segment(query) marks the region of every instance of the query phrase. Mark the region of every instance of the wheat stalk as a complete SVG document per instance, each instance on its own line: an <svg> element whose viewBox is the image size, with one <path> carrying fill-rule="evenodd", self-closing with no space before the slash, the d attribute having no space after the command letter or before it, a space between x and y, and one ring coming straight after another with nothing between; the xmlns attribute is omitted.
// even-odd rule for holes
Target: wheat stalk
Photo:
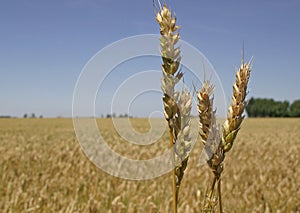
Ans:
<svg viewBox="0 0 300 213"><path fill-rule="evenodd" d="M211 82L206 80L202 85L202 88L197 93L198 102L199 124L199 134L201 138L202 143L205 145L204 149L204 153L206 156L207 163L214 173L216 173L216 169L213 165L218 158L217 157L218 150L220 146L221 137L220 133L219 128L216 124L216 113L213 109L213 99L212 95L214 90L214 86L209 83ZM210 191L207 192L207 197L205 200L203 211L208 212L213 210L215 205L213 198L212 198L215 185L217 179L214 178L212 184Z"/></svg>
<svg viewBox="0 0 300 213"><path fill-rule="evenodd" d="M233 92L231 105L229 106L227 118L223 125L222 132L221 135L220 127L216 125L215 111L213 111L213 98L211 97L213 90L213 86L211 86L207 80L203 85L197 95L198 99L198 109L200 121L200 128L199 133L204 144L207 157L207 163L213 172L214 176L210 189L207 191L203 211L206 212L210 212L214 210L215 204L213 197L215 186L217 182L217 189L219 204L219 211L222 212L221 185L221 176L223 169L223 162L225 158L225 153L231 149L244 118L243 113L247 103L245 100L247 93L247 87L252 66L252 59L247 63L244 62L244 56L241 65L239 69L236 73L236 81L233 86Z"/></svg>
<svg viewBox="0 0 300 213"><path fill-rule="evenodd" d="M170 134L170 144L173 168L173 205L174 213L177 212L179 188L187 165L191 149L190 126L191 124L190 117L192 105L192 97L189 91L183 88L180 95L178 91L175 91L175 86L182 77L184 75L179 71L180 59L181 61L180 48L175 46L179 40L179 31L180 27L176 25L176 16L173 17L171 11L167 8L166 2L162 8L159 0L159 10L156 16L156 19L160 26L160 32L161 36L160 40L162 60L163 61L162 68L163 75L161 88L164 94L163 98L164 110L164 114L169 126Z"/></svg>
<svg viewBox="0 0 300 213"><path fill-rule="evenodd" d="M173 190L173 207L174 213L177 213L178 191L179 188L177 186L178 182L176 178L175 157L175 151L174 144L176 143L178 134L181 129L181 119L180 110L178 106L178 99L179 93L174 91L175 90L175 86L182 77L182 73L178 71L181 59L180 54L180 48L175 46L179 39L179 26L176 26L176 17L173 17L171 12L166 5L165 3L163 8L158 0L159 6L159 10L156 16L156 20L160 26L160 32L161 36L160 40L162 60L163 61L162 68L163 75L161 88L164 94L163 96L164 112L165 117L168 123L170 134L170 143L172 163L173 169L172 168Z"/></svg>

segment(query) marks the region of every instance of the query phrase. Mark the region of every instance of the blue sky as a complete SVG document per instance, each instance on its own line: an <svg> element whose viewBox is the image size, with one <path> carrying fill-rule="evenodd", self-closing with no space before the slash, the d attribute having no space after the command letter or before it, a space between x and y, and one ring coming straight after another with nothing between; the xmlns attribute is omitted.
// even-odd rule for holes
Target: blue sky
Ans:
<svg viewBox="0 0 300 213"><path fill-rule="evenodd" d="M1 0L0 5L0 98L1 102L0 115L24 116L23 114L33 112L37 115L52 116L71 116L73 91L81 71L90 58L103 48L111 43L129 36L158 33L159 29L155 20L152 5L152 0L131 0L127 1L99 0ZM212 63L222 82L227 101L230 101L231 87L234 80L235 69L240 63L243 41L245 45L245 55L248 59L253 55L255 59L249 89L249 96L273 98L279 100L287 100L291 102L300 98L300 72L299 68L300 54L300 2L296 0L255 0L251 1L235 0L221 1L173 0L168 2L172 10L176 12L178 20L178 24L182 25L181 38L199 49ZM105 108L97 111L98 115L107 113L109 109ZM125 113L126 109L120 108L118 113ZM144 103L146 112L148 104ZM145 115L140 111L140 117Z"/></svg>

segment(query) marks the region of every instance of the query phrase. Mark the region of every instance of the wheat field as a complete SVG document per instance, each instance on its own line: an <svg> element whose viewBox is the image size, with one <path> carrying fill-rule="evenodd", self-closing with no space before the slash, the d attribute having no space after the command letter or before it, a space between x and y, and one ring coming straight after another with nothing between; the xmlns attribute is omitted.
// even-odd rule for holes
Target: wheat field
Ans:
<svg viewBox="0 0 300 213"><path fill-rule="evenodd" d="M135 181L125 180L110 176L93 165L83 153L76 139L71 119L0 119L0 206L1 212L95 212L108 213L143 212L158 212L167 213L172 211L172 197L169 193L172 189L170 173L151 180ZM227 154L224 173L222 177L223 207L225 212L300 212L300 119L245 119L232 151ZM201 207L211 174L206 165L198 166L199 158L203 145L199 142L195 146L190 156L188 167L181 186L178 212L200 212ZM129 144L117 134L110 119L98 119L99 128L110 147L122 155L137 159L149 159L164 152L168 147L168 135L167 131L157 143L150 145L151 147ZM131 119L132 127L137 131L142 133L149 131L149 124L146 119Z"/></svg>

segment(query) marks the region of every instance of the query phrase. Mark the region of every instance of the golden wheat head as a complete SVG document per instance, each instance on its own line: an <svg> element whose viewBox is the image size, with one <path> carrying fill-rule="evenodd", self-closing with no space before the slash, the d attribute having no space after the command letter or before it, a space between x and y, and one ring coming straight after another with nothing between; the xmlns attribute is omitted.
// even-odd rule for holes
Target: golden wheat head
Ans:
<svg viewBox="0 0 300 213"><path fill-rule="evenodd" d="M207 81L204 81L204 82L201 89L197 94L198 102L198 112L200 120L199 125L200 123L199 133L201 137L202 142L205 146L207 140L209 136L209 132L211 127L212 119L213 103L213 99L212 95L214 90L214 86L209 83L211 82Z"/></svg>
<svg viewBox="0 0 300 213"><path fill-rule="evenodd" d="M223 125L223 133L222 144L225 152L227 152L231 149L236 136L240 128L240 126L244 118L243 113L247 103L245 99L247 94L247 88L250 75L252 66L252 57L251 60L245 63L242 59L242 63L236 74L236 81L233 86L232 102L228 110L227 118Z"/></svg>

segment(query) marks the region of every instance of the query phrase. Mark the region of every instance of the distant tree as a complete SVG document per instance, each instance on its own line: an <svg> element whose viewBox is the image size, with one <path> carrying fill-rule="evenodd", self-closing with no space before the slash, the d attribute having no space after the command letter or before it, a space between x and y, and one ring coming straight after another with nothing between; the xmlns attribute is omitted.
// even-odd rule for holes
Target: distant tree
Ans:
<svg viewBox="0 0 300 213"><path fill-rule="evenodd" d="M9 115L0 115L0 118L13 118Z"/></svg>
<svg viewBox="0 0 300 213"><path fill-rule="evenodd" d="M246 111L249 117L287 117L289 114L289 102L287 101L282 102L280 101L275 101L272 99L266 99L256 98L258 99L251 98L246 108Z"/></svg>
<svg viewBox="0 0 300 213"><path fill-rule="evenodd" d="M40 115L39 118L43 118L43 115Z"/></svg>
<svg viewBox="0 0 300 213"><path fill-rule="evenodd" d="M256 100L252 97L248 102L247 106L246 107L246 112L249 118L250 117L256 117L255 114L253 107L253 105L255 101Z"/></svg>
<svg viewBox="0 0 300 213"><path fill-rule="evenodd" d="M31 118L35 118L36 117L34 112L33 114L32 112L31 117Z"/></svg>
<svg viewBox="0 0 300 213"><path fill-rule="evenodd" d="M23 117L26 118L29 116L25 113Z"/></svg>
<svg viewBox="0 0 300 213"><path fill-rule="evenodd" d="M298 100L294 101L290 106L289 111L289 116L294 117L300 117L300 100Z"/></svg>
<svg viewBox="0 0 300 213"><path fill-rule="evenodd" d="M122 118L128 118L129 117L127 113L123 114L119 114L119 116L117 117Z"/></svg>
<svg viewBox="0 0 300 213"><path fill-rule="evenodd" d="M109 113L108 115L107 113L106 118L111 118L112 117Z"/></svg>
<svg viewBox="0 0 300 213"><path fill-rule="evenodd" d="M276 112L275 116L276 114L276 117L288 117L289 115L289 107L290 105L288 101L284 101L282 102L277 102Z"/></svg>

